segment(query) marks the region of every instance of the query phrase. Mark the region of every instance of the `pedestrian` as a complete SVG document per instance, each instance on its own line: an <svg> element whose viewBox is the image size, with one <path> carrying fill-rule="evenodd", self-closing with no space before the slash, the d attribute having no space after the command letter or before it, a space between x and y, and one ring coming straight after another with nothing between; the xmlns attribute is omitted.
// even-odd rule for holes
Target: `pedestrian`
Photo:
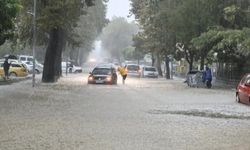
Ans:
<svg viewBox="0 0 250 150"><path fill-rule="evenodd" d="M6 58L3 65L5 78L6 79L10 78L9 77L9 71L10 65L7 58Z"/></svg>
<svg viewBox="0 0 250 150"><path fill-rule="evenodd" d="M211 70L207 65L206 68L203 74L203 78L202 76L203 80L204 84L205 83L208 88L211 88L212 86L212 71Z"/></svg>
<svg viewBox="0 0 250 150"><path fill-rule="evenodd" d="M122 77L122 83L125 84L125 81L127 77L127 66L126 65L123 67L118 67L118 70Z"/></svg>

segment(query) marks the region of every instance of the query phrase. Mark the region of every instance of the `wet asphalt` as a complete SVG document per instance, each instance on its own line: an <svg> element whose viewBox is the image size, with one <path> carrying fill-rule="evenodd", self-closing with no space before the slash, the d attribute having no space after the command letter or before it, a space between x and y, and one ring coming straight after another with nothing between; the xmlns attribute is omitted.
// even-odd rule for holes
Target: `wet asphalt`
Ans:
<svg viewBox="0 0 250 150"><path fill-rule="evenodd" d="M0 86L0 150L109 150L225 150L250 150L250 106L236 103L234 90L230 89L216 88L212 89L198 88L190 88L185 85L182 80L178 79L166 81L165 79L145 79L129 78L123 86L119 78L118 85L87 85L87 74L75 74L62 78L58 83L52 84L37 83L36 88L32 89L30 80L17 83L10 85Z"/></svg>

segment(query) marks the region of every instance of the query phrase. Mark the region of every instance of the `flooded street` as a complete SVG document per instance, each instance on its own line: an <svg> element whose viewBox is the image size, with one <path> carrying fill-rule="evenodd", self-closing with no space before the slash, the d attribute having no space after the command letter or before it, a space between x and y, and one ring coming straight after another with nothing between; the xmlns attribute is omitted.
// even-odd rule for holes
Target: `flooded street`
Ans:
<svg viewBox="0 0 250 150"><path fill-rule="evenodd" d="M209 149L244 150L250 149L250 107L235 102L235 92L231 89L226 90L216 89L189 88L179 79L167 81L164 79L144 79L128 78L126 84L122 85L120 79L117 85L87 85L87 74L75 74L62 78L57 84L45 84L39 83L36 88L31 89L31 81L27 81L5 86L0 86L0 150L15 150L19 149L36 150L144 150L171 150L176 149L205 150Z"/></svg>

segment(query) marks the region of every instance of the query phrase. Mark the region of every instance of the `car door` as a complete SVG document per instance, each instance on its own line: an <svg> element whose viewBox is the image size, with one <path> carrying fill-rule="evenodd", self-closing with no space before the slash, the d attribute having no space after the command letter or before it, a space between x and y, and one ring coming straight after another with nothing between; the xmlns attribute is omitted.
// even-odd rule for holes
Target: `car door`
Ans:
<svg viewBox="0 0 250 150"><path fill-rule="evenodd" d="M250 88L250 87L246 85L246 83L250 83L250 76L247 76L249 77L245 77L247 78L243 80L239 88L239 94L240 100L244 103L249 103Z"/></svg>
<svg viewBox="0 0 250 150"><path fill-rule="evenodd" d="M250 76L249 76L246 81L245 86L245 93L246 91L245 96L246 96L245 99L246 97L245 101L246 103L250 103Z"/></svg>

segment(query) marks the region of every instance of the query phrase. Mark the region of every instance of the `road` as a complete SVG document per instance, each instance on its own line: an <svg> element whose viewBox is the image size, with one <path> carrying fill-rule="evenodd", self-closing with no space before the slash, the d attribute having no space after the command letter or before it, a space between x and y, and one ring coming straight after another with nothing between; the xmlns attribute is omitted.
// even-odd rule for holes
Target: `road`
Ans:
<svg viewBox="0 0 250 150"><path fill-rule="evenodd" d="M120 80L117 86L105 85L87 85L86 74L64 76L57 84L47 84L39 83L36 88L31 89L31 81L25 81L10 85L0 86L0 150L108 150L225 150L250 150L250 107L235 102L233 90L189 88L179 80L173 80L167 81L163 79L133 79L129 78L125 85L122 85Z"/></svg>

